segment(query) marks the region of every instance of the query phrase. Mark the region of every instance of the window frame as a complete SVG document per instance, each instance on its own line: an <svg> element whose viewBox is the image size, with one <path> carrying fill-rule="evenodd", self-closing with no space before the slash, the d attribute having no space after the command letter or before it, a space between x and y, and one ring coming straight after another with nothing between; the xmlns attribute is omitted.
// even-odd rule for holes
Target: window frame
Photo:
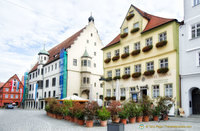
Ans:
<svg viewBox="0 0 200 131"><path fill-rule="evenodd" d="M150 38L145 39L145 45L148 46L153 45L153 37L148 37Z"/></svg>
<svg viewBox="0 0 200 131"><path fill-rule="evenodd" d="M115 56L119 56L120 54L120 50L118 49L116 50L115 51Z"/></svg>
<svg viewBox="0 0 200 131"><path fill-rule="evenodd" d="M134 50L140 50L140 42L136 42L135 44L134 42Z"/></svg>
<svg viewBox="0 0 200 131"><path fill-rule="evenodd" d="M135 68L134 72L136 73L140 73L141 71L141 64L138 64L134 66Z"/></svg>
<svg viewBox="0 0 200 131"><path fill-rule="evenodd" d="M129 53L129 46L125 46L124 49L124 53Z"/></svg>
<svg viewBox="0 0 200 131"><path fill-rule="evenodd" d="M165 91L165 96L168 97L172 98L173 96L173 84L169 83L171 84L166 84L164 85Z"/></svg>
<svg viewBox="0 0 200 131"><path fill-rule="evenodd" d="M77 66L77 59L73 59L73 66Z"/></svg>
<svg viewBox="0 0 200 131"><path fill-rule="evenodd" d="M129 67L125 67L124 70L124 74L126 75L130 75L131 74L130 67L129 65Z"/></svg>
<svg viewBox="0 0 200 131"><path fill-rule="evenodd" d="M112 77L112 70L108 71L107 72L107 76L108 78Z"/></svg>
<svg viewBox="0 0 200 131"><path fill-rule="evenodd" d="M123 33L128 33L128 27L126 27L123 29Z"/></svg>
<svg viewBox="0 0 200 131"><path fill-rule="evenodd" d="M158 34L158 38L159 42L167 40L167 32L166 31ZM160 36L164 34L165 34L164 36Z"/></svg>
<svg viewBox="0 0 200 131"><path fill-rule="evenodd" d="M154 70L154 65L154 61L149 61L151 62L147 62L146 65L146 71ZM148 63L153 63L152 65L148 65ZM149 66L151 67L148 67ZM152 69L152 67L153 67L153 68ZM149 68L150 68L150 69L149 70Z"/></svg>
<svg viewBox="0 0 200 131"><path fill-rule="evenodd" d="M156 98L160 96L160 86L159 85L154 85L152 87L153 90L152 90L152 96L153 98ZM154 88L154 87L156 87ZM156 89L155 89L156 88ZM155 94L154 93L155 93Z"/></svg>
<svg viewBox="0 0 200 131"><path fill-rule="evenodd" d="M127 96L126 95L126 88L120 88L120 95L123 97Z"/></svg>
<svg viewBox="0 0 200 131"><path fill-rule="evenodd" d="M118 76L120 76L120 69L116 69L115 71L115 75Z"/></svg>
<svg viewBox="0 0 200 131"><path fill-rule="evenodd" d="M168 68L169 67L169 63L168 58L164 58L159 60L159 64L160 68ZM165 61L166 59L167 61L168 62ZM162 61L163 61L163 62L162 63Z"/></svg>

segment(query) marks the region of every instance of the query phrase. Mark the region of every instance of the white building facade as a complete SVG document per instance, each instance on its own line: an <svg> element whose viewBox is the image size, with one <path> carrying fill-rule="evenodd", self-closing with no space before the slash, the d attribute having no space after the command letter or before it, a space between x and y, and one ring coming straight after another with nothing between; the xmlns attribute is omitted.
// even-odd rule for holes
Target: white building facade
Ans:
<svg viewBox="0 0 200 131"><path fill-rule="evenodd" d="M61 77L60 79L61 73L61 66L60 51L63 50L67 53L66 57L67 61L66 67L66 88L65 97L73 95L76 95L80 97L90 99L90 100L101 99L103 98L103 89L99 80L103 74L103 54L102 50L103 45L98 34L98 32L94 24L94 19L91 15L88 20L89 20L88 24L84 28L77 32L67 39L61 43L49 50L48 52L44 49L38 53L38 60L37 64L33 67L29 73L29 85L28 98L25 102L25 107L30 108L35 108L44 109L45 105L45 98L55 98L60 99L62 94L61 89ZM39 88L36 91L36 82Z"/></svg>
<svg viewBox="0 0 200 131"><path fill-rule="evenodd" d="M180 69L181 89L181 105L185 112L185 117L189 116L193 114L200 114L200 0L184 0L184 24L180 26L179 36L180 46Z"/></svg>

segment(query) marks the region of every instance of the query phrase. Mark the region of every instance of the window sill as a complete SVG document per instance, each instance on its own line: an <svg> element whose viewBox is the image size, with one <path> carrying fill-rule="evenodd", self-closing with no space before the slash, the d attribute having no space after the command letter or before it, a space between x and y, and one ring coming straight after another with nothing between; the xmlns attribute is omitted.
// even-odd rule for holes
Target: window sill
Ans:
<svg viewBox="0 0 200 131"><path fill-rule="evenodd" d="M190 41L200 38L200 36L192 38L190 38L189 41Z"/></svg>
<svg viewBox="0 0 200 131"><path fill-rule="evenodd" d="M200 5L200 3L197 4L192 6L192 8L196 7L196 6Z"/></svg>

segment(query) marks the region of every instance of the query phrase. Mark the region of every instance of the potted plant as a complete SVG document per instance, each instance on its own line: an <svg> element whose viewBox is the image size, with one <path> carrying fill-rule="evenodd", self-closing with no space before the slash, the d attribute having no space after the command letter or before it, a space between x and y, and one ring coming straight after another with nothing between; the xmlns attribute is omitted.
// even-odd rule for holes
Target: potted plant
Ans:
<svg viewBox="0 0 200 131"><path fill-rule="evenodd" d="M136 121L138 122L142 122L143 116L143 109L141 105L137 105L135 109L136 117Z"/></svg>
<svg viewBox="0 0 200 131"><path fill-rule="evenodd" d="M104 60L105 63L109 63L111 60L111 58L108 58Z"/></svg>
<svg viewBox="0 0 200 131"><path fill-rule="evenodd" d="M134 17L134 14L130 14L127 16L126 17L127 22L129 20L133 17Z"/></svg>
<svg viewBox="0 0 200 131"><path fill-rule="evenodd" d="M121 105L119 101L113 101L110 103L110 107L109 105L108 109L111 113L112 121L112 122L117 123L119 123L120 120L119 115L120 114L118 114L121 109L120 108Z"/></svg>
<svg viewBox="0 0 200 131"><path fill-rule="evenodd" d="M107 101L111 100L111 97L110 96L106 96L105 99Z"/></svg>
<svg viewBox="0 0 200 131"><path fill-rule="evenodd" d="M73 104L72 100L64 100L63 105L64 103L64 109L63 113L65 117L65 119L70 121L71 120L71 116L70 112L71 114L70 109L71 108Z"/></svg>
<svg viewBox="0 0 200 131"><path fill-rule="evenodd" d="M122 78L120 76L117 76L113 77L113 80L116 80Z"/></svg>
<svg viewBox="0 0 200 131"><path fill-rule="evenodd" d="M123 59L127 58L130 54L129 53L125 53L121 55L122 60Z"/></svg>
<svg viewBox="0 0 200 131"><path fill-rule="evenodd" d="M149 71L145 71L144 74L146 76L151 76L156 72L153 70L147 70Z"/></svg>
<svg viewBox="0 0 200 131"><path fill-rule="evenodd" d="M129 119L129 123L135 123L136 119L136 114L135 109L136 111L136 106L134 102L133 101L128 103L123 107L126 108L129 115L128 117Z"/></svg>
<svg viewBox="0 0 200 131"><path fill-rule="evenodd" d="M141 72L136 72L132 74L132 78L139 78L141 76Z"/></svg>
<svg viewBox="0 0 200 131"><path fill-rule="evenodd" d="M153 119L154 121L158 121L159 120L160 112L161 114L160 110L160 106L156 106L153 110L152 114L153 112Z"/></svg>
<svg viewBox="0 0 200 131"><path fill-rule="evenodd" d="M130 74L124 74L122 77L122 79L126 79L130 78Z"/></svg>
<svg viewBox="0 0 200 131"><path fill-rule="evenodd" d="M116 96L112 96L111 98L112 100L116 100Z"/></svg>
<svg viewBox="0 0 200 131"><path fill-rule="evenodd" d="M137 56L136 55L140 54L140 49L136 50L135 50L131 52L132 57L133 56Z"/></svg>
<svg viewBox="0 0 200 131"><path fill-rule="evenodd" d="M125 124L127 123L127 119L129 115L127 110L124 108L123 107L119 113L119 117L122 123Z"/></svg>
<svg viewBox="0 0 200 131"><path fill-rule="evenodd" d="M87 102L85 105L85 115L87 119L86 122L86 127L93 127L93 120L96 114L99 107L97 103L98 102L93 101L91 102Z"/></svg>
<svg viewBox="0 0 200 131"><path fill-rule="evenodd" d="M45 106L45 110L48 116L49 116L49 114L50 108L48 104Z"/></svg>
<svg viewBox="0 0 200 131"><path fill-rule="evenodd" d="M168 72L169 70L166 66L165 68L161 68L157 70L157 73L161 74L162 73L163 74Z"/></svg>
<svg viewBox="0 0 200 131"><path fill-rule="evenodd" d="M120 57L118 54L116 57L115 55L112 59L112 61L117 61Z"/></svg>
<svg viewBox="0 0 200 131"><path fill-rule="evenodd" d="M80 104L79 102L74 102L73 107L74 112L74 116L75 120L74 119L75 123L80 124L81 123L82 124L83 123L84 115L84 104Z"/></svg>
<svg viewBox="0 0 200 131"><path fill-rule="evenodd" d="M149 100L151 99L147 96L143 96L142 103L143 112L144 122L149 122L149 118L152 114L151 103L152 105L152 100Z"/></svg>
<svg viewBox="0 0 200 131"><path fill-rule="evenodd" d="M121 95L120 100L122 100L122 101L126 99L126 97L124 96L122 96Z"/></svg>
<svg viewBox="0 0 200 131"><path fill-rule="evenodd" d="M167 40L163 40L165 41L161 41L156 44L156 47L159 48L160 48L166 45L167 44Z"/></svg>
<svg viewBox="0 0 200 131"><path fill-rule="evenodd" d="M121 39L122 38L124 38L129 34L127 33L122 33L124 34L120 34Z"/></svg>
<svg viewBox="0 0 200 131"><path fill-rule="evenodd" d="M100 124L101 122L101 126L107 126L107 121L110 117L110 113L104 106L103 108L97 111L98 112L98 116L101 121Z"/></svg>
<svg viewBox="0 0 200 131"><path fill-rule="evenodd" d="M62 105L61 104L57 104L56 103L55 108L56 119L63 119L62 112Z"/></svg>
<svg viewBox="0 0 200 131"><path fill-rule="evenodd" d="M106 80L107 82L112 81L112 77L107 77Z"/></svg>
<svg viewBox="0 0 200 131"><path fill-rule="evenodd" d="M153 45L147 45L149 46L145 46L142 50L143 52L147 52L151 50L153 47Z"/></svg>
<svg viewBox="0 0 200 131"><path fill-rule="evenodd" d="M139 31L139 27L135 28L134 27L131 31L131 33L135 33L135 32Z"/></svg>

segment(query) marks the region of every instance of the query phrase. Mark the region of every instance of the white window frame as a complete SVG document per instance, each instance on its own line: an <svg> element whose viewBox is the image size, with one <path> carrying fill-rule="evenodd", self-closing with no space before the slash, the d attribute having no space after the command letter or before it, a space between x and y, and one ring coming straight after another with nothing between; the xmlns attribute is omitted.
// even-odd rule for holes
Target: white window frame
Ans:
<svg viewBox="0 0 200 131"><path fill-rule="evenodd" d="M116 69L115 72L116 70L116 76L120 76L120 69Z"/></svg>
<svg viewBox="0 0 200 131"><path fill-rule="evenodd" d="M192 25L191 26L191 39L194 39L200 37L200 22L197 23ZM193 35L193 30L194 32L194 38ZM198 33L199 30L199 35Z"/></svg>
<svg viewBox="0 0 200 131"><path fill-rule="evenodd" d="M152 89L153 87L153 98L156 98L160 96L160 90L158 89L160 89L159 85L153 85Z"/></svg>
<svg viewBox="0 0 200 131"><path fill-rule="evenodd" d="M165 84L165 96L168 97L173 97L173 88L172 84Z"/></svg>
<svg viewBox="0 0 200 131"><path fill-rule="evenodd" d="M111 52L108 52L107 54L107 58L111 58Z"/></svg>
<svg viewBox="0 0 200 131"><path fill-rule="evenodd" d="M126 88L120 88L120 93L122 97L125 96L126 96Z"/></svg>
<svg viewBox="0 0 200 131"><path fill-rule="evenodd" d="M147 37L145 44L146 42L146 46L152 45L153 43L153 39L154 38L150 37L148 39Z"/></svg>
<svg viewBox="0 0 200 131"><path fill-rule="evenodd" d="M134 45L134 49L136 50L140 50L140 42L136 42Z"/></svg>
<svg viewBox="0 0 200 131"><path fill-rule="evenodd" d="M111 89L107 89L106 91L106 95L107 97L111 97Z"/></svg>
<svg viewBox="0 0 200 131"><path fill-rule="evenodd" d="M115 51L115 56L119 56L120 52L120 50L118 49L116 50Z"/></svg>
<svg viewBox="0 0 200 131"><path fill-rule="evenodd" d="M135 73L140 72L141 72L141 64L137 64L139 65L135 65Z"/></svg>
<svg viewBox="0 0 200 131"><path fill-rule="evenodd" d="M128 33L128 27L127 27L123 29L123 33Z"/></svg>
<svg viewBox="0 0 200 131"><path fill-rule="evenodd" d="M129 46L125 46L127 47L124 47L124 53L129 53Z"/></svg>
<svg viewBox="0 0 200 131"><path fill-rule="evenodd" d="M73 66L77 66L77 59L73 59Z"/></svg>
<svg viewBox="0 0 200 131"><path fill-rule="evenodd" d="M113 96L116 96L116 89L113 89Z"/></svg>
<svg viewBox="0 0 200 131"><path fill-rule="evenodd" d="M154 62L152 60L151 62L147 62L146 65L146 69L147 71L154 70Z"/></svg>
<svg viewBox="0 0 200 131"><path fill-rule="evenodd" d="M200 0L193 0L193 2L192 6L196 6L200 4Z"/></svg>
<svg viewBox="0 0 200 131"><path fill-rule="evenodd" d="M133 24L133 28L139 28L139 22L137 22Z"/></svg>
<svg viewBox="0 0 200 131"><path fill-rule="evenodd" d="M168 58L163 58L165 59L161 59L159 60L160 66L160 68L168 68Z"/></svg>
<svg viewBox="0 0 200 131"><path fill-rule="evenodd" d="M125 67L124 70L124 74L129 75L130 75L130 67Z"/></svg>
<svg viewBox="0 0 200 131"><path fill-rule="evenodd" d="M108 78L112 77L112 71L108 71L107 74Z"/></svg>
<svg viewBox="0 0 200 131"><path fill-rule="evenodd" d="M159 34L159 42L167 40L167 32L163 32Z"/></svg>

